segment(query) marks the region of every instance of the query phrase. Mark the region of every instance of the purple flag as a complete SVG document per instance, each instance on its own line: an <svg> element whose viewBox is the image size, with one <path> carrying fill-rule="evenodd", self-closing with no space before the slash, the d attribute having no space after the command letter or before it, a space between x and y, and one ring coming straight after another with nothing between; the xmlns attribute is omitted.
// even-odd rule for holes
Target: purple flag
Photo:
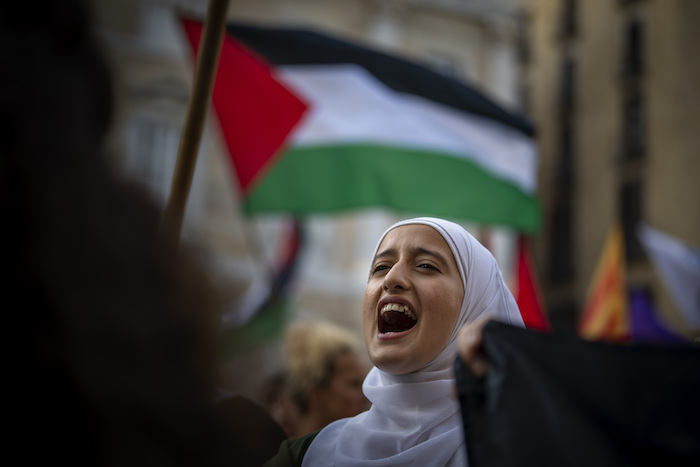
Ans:
<svg viewBox="0 0 700 467"><path fill-rule="evenodd" d="M690 342L682 336L671 330L659 321L653 304L646 292L641 288L631 288L629 298L629 305L631 317L631 336L634 341L639 342L688 343Z"/></svg>

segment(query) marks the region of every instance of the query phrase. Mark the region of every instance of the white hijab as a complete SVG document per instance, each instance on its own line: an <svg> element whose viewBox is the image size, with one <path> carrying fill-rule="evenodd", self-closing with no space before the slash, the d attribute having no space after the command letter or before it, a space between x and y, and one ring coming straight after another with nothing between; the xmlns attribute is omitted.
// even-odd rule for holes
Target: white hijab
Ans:
<svg viewBox="0 0 700 467"><path fill-rule="evenodd" d="M494 256L460 225L441 219L424 217L400 221L386 230L378 242L374 255L388 232L397 227L408 224L423 224L434 228L447 242L455 258L465 291L458 319L446 345L439 355L422 369L405 375L393 375L373 367L363 383L363 392L373 404L369 410L354 417L336 421L322 430L313 441L303 459L302 467L327 466L348 467L361 466L467 466L459 403L453 396L454 380L452 369L457 350L457 335L461 327L487 313L494 318L513 325L524 326L517 304L505 283Z"/></svg>

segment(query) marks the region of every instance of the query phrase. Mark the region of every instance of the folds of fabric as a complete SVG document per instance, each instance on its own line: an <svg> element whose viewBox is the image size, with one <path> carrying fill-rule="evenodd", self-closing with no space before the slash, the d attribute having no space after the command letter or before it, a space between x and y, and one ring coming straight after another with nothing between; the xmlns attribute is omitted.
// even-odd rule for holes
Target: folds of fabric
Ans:
<svg viewBox="0 0 700 467"><path fill-rule="evenodd" d="M584 341L575 337L550 335L491 322L484 327L483 338L484 350L489 360L489 371L483 380L476 379L460 361L456 361L456 376L471 467L530 465L547 466L700 465L700 373L700 349L616 344Z"/></svg>

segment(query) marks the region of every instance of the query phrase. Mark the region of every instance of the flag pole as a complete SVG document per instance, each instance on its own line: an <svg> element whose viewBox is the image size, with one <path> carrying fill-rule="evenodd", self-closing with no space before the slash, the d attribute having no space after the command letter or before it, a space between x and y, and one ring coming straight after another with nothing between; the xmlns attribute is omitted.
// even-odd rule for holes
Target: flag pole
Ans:
<svg viewBox="0 0 700 467"><path fill-rule="evenodd" d="M164 214L163 223L168 237L173 245L177 245L180 237L186 204L192 180L206 115L208 111L225 31L229 0L210 0L202 33L202 39L199 49L195 75L178 153L177 161L172 182L170 196Z"/></svg>

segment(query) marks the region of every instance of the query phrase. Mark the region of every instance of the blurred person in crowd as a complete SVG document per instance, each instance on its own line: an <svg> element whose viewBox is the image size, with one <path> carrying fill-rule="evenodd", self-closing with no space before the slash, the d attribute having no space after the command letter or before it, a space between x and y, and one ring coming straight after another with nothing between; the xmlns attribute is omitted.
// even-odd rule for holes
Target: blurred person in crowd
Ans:
<svg viewBox="0 0 700 467"><path fill-rule="evenodd" d="M6 457L22 464L37 465L66 461L73 465L260 465L260 458L246 459L243 451L232 461L232 444L247 443L247 438L226 439L231 418L212 404L217 378L219 303L207 278L189 261L185 251L166 245L161 234L160 214L145 194L113 174L102 150L112 113L111 75L92 36L87 6L78 0L40 0L36 2L2 2L0 9L0 49L4 71L0 76L0 204L2 256L0 262L7 275L2 283L5 317L5 404L0 435ZM244 419L250 436L259 433L257 419Z"/></svg>
<svg viewBox="0 0 700 467"><path fill-rule="evenodd" d="M268 467L293 465L316 466L405 465L460 466L467 463L460 408L454 389L453 365L457 352L457 336L462 326L486 315L516 326L524 326L519 310L491 253L458 224L436 218L415 218L394 224L381 237L374 253L363 302L364 338L370 359L374 365L363 383L363 391L372 404L369 410L354 417L333 422L322 430L297 439L283 442L277 455L265 463Z"/></svg>
<svg viewBox="0 0 700 467"><path fill-rule="evenodd" d="M289 438L296 438L307 433L319 430L337 419L355 416L368 408L368 402L362 391L362 384L368 369L360 353L360 348L356 337L350 332L329 322L295 323L290 326L285 335L286 376L285 381L286 391L293 405L283 412L283 419L277 421L289 426Z"/></svg>
<svg viewBox="0 0 700 467"><path fill-rule="evenodd" d="M219 437L223 440L223 444L228 453L225 458L232 461L232 465L241 466L259 467L272 455L276 452L281 442L287 437L282 427L267 412L264 407L241 395L218 389L215 397L213 409L217 416L223 423L223 429Z"/></svg>
<svg viewBox="0 0 700 467"><path fill-rule="evenodd" d="M292 401L287 388L287 379L285 371L281 370L273 374L266 379L263 384L263 405L273 419L277 421L284 431L287 437L294 437L296 434L296 428L297 422L300 416L298 409Z"/></svg>

